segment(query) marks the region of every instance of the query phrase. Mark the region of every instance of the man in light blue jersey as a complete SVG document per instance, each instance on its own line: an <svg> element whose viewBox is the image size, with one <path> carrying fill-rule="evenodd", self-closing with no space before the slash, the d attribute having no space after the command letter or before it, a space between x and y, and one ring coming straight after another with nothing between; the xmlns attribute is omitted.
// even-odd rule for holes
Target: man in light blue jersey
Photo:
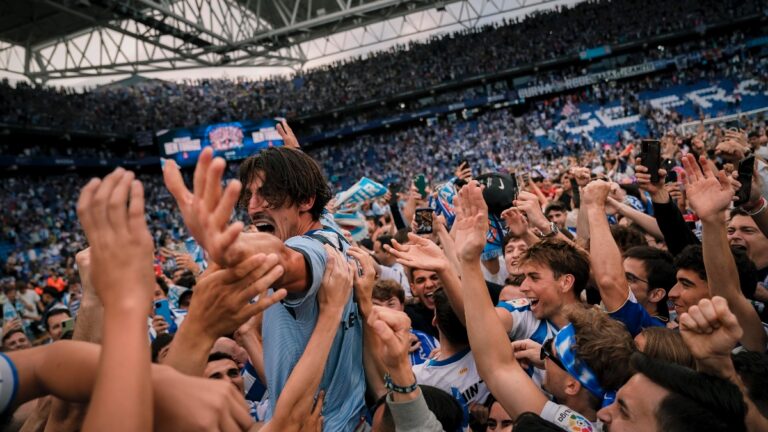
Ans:
<svg viewBox="0 0 768 432"><path fill-rule="evenodd" d="M325 243L344 252L349 246L339 232L323 222L324 207L332 196L317 163L299 150L287 148L269 148L243 162L240 168L240 182L233 181L222 191L220 184L225 164L220 158L213 159L211 150L207 149L201 153L195 173L194 194L186 189L177 167L170 162L164 166L166 184L178 203L190 232L217 266L232 267L256 254L275 255L284 272L274 287L286 289L287 295L281 303L265 311L263 318L264 363L271 404L266 419L271 418L274 406L291 372L301 356L313 331L319 312L316 295L321 284L326 264ZM364 411L365 380L362 359L362 327L356 304L350 296L331 349L320 387L326 394L323 412L326 430L351 431L360 427ZM233 205L238 198L258 232L243 234L241 222L228 225Z"/></svg>

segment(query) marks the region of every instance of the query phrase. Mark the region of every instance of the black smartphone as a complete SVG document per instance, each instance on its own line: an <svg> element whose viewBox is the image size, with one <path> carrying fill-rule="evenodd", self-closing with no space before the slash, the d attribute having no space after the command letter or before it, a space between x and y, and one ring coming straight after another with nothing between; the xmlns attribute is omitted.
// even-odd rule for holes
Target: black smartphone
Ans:
<svg viewBox="0 0 768 432"><path fill-rule="evenodd" d="M661 166L661 149L659 140L653 140L647 139L641 141L641 151L640 156L642 165L647 168L651 178L651 183L658 183L660 179L658 172Z"/></svg>
<svg viewBox="0 0 768 432"><path fill-rule="evenodd" d="M665 179L665 183L676 183L678 180L678 176L677 171L673 170L669 170L671 171L668 171Z"/></svg>
<svg viewBox="0 0 768 432"><path fill-rule="evenodd" d="M431 234L433 231L433 223L434 209L430 208L419 208L415 210L415 218L416 234Z"/></svg>
<svg viewBox="0 0 768 432"><path fill-rule="evenodd" d="M574 208L580 208L580 193L578 184L575 178L571 177L570 179L570 183L572 188L571 193L572 191L572 198L574 206Z"/></svg>
<svg viewBox="0 0 768 432"><path fill-rule="evenodd" d="M426 178L424 174L420 174L415 178L414 183L418 191L422 198L424 200L427 196L427 183Z"/></svg>
<svg viewBox="0 0 768 432"><path fill-rule="evenodd" d="M733 204L739 206L749 201L749 198L751 194L751 187L753 176L755 161L755 156L753 155L747 157L740 161L738 168L738 180L741 185L736 194L738 200Z"/></svg>
<svg viewBox="0 0 768 432"><path fill-rule="evenodd" d="M469 168L469 161L466 159L462 159L458 165L459 169L465 168ZM467 182L459 177L454 183L456 186L461 187L467 184Z"/></svg>

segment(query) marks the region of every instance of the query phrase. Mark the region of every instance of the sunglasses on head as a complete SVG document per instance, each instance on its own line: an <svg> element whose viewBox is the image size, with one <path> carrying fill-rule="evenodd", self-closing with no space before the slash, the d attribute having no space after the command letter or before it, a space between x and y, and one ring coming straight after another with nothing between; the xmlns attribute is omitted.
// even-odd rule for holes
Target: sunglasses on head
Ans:
<svg viewBox="0 0 768 432"><path fill-rule="evenodd" d="M553 338L548 338L542 345L540 353L540 360L545 360L543 359L548 358L556 365L562 370L567 371L567 370L559 358L557 358L552 350L553 344Z"/></svg>

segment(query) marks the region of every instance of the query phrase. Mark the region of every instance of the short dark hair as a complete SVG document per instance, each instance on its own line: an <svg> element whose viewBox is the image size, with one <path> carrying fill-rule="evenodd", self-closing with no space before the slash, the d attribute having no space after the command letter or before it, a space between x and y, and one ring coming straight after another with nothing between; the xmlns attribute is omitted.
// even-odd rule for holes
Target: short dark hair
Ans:
<svg viewBox="0 0 768 432"><path fill-rule="evenodd" d="M391 235L388 235L384 234L386 235L381 235L376 238L376 242L379 242L382 246L392 246L392 242L393 238Z"/></svg>
<svg viewBox="0 0 768 432"><path fill-rule="evenodd" d="M227 359L237 363L233 357L230 354L218 351L213 353L212 353L208 356L207 363L209 363L215 361Z"/></svg>
<svg viewBox="0 0 768 432"><path fill-rule="evenodd" d="M398 229L393 238L399 243L404 244L408 242L408 233L411 232L410 228L406 227L404 228Z"/></svg>
<svg viewBox="0 0 768 432"><path fill-rule="evenodd" d="M157 363L159 355L163 348L164 348L172 343L175 334L165 333L161 333L151 342L151 359L152 363Z"/></svg>
<svg viewBox="0 0 768 432"><path fill-rule="evenodd" d="M44 319L44 323L46 330L50 331L49 324L49 318L62 314L66 314L68 317L72 317L71 313L68 309L61 307L57 307L52 309L46 313Z"/></svg>
<svg viewBox="0 0 768 432"><path fill-rule="evenodd" d="M544 212L545 216L548 216L550 212L555 211L559 211L565 213L567 212L567 209L563 203L559 201L553 201L546 206Z"/></svg>
<svg viewBox="0 0 768 432"><path fill-rule="evenodd" d="M161 289L165 295L168 295L169 290L168 286L163 277L157 276L155 277L157 285L161 288Z"/></svg>
<svg viewBox="0 0 768 432"><path fill-rule="evenodd" d="M381 301L385 301L395 296L403 305L405 301L405 295L404 290L400 284L393 280L386 280L378 279L373 287L372 298Z"/></svg>
<svg viewBox="0 0 768 432"><path fill-rule="evenodd" d="M521 240L521 237L518 236L511 232L509 232L504 235L502 242L502 250L506 249L506 247L510 241L517 240Z"/></svg>
<svg viewBox="0 0 768 432"><path fill-rule="evenodd" d="M15 328L2 335L2 342L3 346L6 343L7 339L11 337L13 335L19 333L26 334L22 329L16 328Z"/></svg>
<svg viewBox="0 0 768 432"><path fill-rule="evenodd" d="M669 292L676 283L676 274L674 264L674 259L668 252L649 246L635 246L626 250L623 255L625 259L630 258L642 261L648 280L649 289L663 288L665 292L664 298L657 303L657 313L667 318L669 317L669 312L667 302Z"/></svg>
<svg viewBox="0 0 768 432"><path fill-rule="evenodd" d="M451 306L447 296L442 288L434 292L435 314L437 326L445 337L454 345L470 345L466 328L461 322Z"/></svg>
<svg viewBox="0 0 768 432"><path fill-rule="evenodd" d="M642 230L635 226L611 225L610 229L613 237L620 250L624 251L630 248L638 246L647 246L647 241Z"/></svg>
<svg viewBox="0 0 768 432"><path fill-rule="evenodd" d="M581 293L585 288L589 280L590 270L590 263L588 255L582 250L570 243L556 238L547 238L529 247L523 255L521 259L521 263L533 263L545 266L551 269L555 278L568 274L573 275L574 279L573 290L574 296L578 299Z"/></svg>
<svg viewBox="0 0 768 432"><path fill-rule="evenodd" d="M463 410L460 404L453 396L438 388L427 385L420 384L419 387L429 410L433 413L435 417L440 423L443 431L457 431L462 430L463 419ZM392 414L386 402L387 395L383 395L375 405L376 406L384 405L384 413L382 419L381 432L394 432L396 428Z"/></svg>
<svg viewBox="0 0 768 432"><path fill-rule="evenodd" d="M529 432L561 432L563 429L556 425L540 417L539 415L532 412L526 412L519 415L514 424L514 430Z"/></svg>
<svg viewBox="0 0 768 432"><path fill-rule="evenodd" d="M740 389L734 384L721 378L697 372L679 365L652 359L640 353L635 353L631 358L631 365L634 370L670 392L661 402L656 412L658 430L677 432L696 430L704 430L716 432L746 431L745 418L747 409Z"/></svg>
<svg viewBox="0 0 768 432"><path fill-rule="evenodd" d="M196 285L196 280L195 276L192 271L187 269L176 279L175 285L191 289Z"/></svg>
<svg viewBox="0 0 768 432"><path fill-rule="evenodd" d="M707 280L706 270L704 265L702 247L699 245L688 245L675 257L674 262L675 271L684 270L689 270L694 272L703 280Z"/></svg>
<svg viewBox="0 0 768 432"><path fill-rule="evenodd" d="M257 177L263 177L264 182L260 189L259 193L271 207L280 207L287 203L299 205L314 199L313 205L309 212L315 221L319 219L326 205L332 197L330 189L324 176L317 162L300 150L284 147L272 147L262 151L257 155L251 156L242 163L239 170L239 177L243 187L240 198L240 206L247 207L250 196L250 191L248 187Z"/></svg>
<svg viewBox="0 0 768 432"><path fill-rule="evenodd" d="M739 375L745 386L749 397L755 404L762 415L765 416L768 414L768 354L748 351L742 351L732 355L733 363L736 371Z"/></svg>

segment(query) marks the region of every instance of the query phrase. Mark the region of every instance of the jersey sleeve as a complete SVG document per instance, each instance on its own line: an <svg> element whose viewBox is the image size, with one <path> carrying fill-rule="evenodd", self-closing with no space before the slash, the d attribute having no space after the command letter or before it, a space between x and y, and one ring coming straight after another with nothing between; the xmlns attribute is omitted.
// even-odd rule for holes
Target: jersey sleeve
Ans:
<svg viewBox="0 0 768 432"><path fill-rule="evenodd" d="M598 432L601 430L596 427L590 421L580 414L564 405L560 405L550 401L547 401L540 415L542 419L549 421L565 431L572 432Z"/></svg>
<svg viewBox="0 0 768 432"><path fill-rule="evenodd" d="M651 327L664 327L665 323L657 318L653 317L647 312L643 306L638 303L633 293L629 289L629 294L627 299L621 308L613 312L609 312L609 316L614 319L623 322L633 337L640 333L644 328Z"/></svg>
<svg viewBox="0 0 768 432"><path fill-rule="evenodd" d="M284 302L286 304L291 307L298 307L308 298L314 297L321 284L325 270L326 262L326 253L321 242L306 236L300 236L288 239L285 243L286 246L302 254L304 258L306 267L308 272L307 277L309 281L309 287L304 293L289 293Z"/></svg>
<svg viewBox="0 0 768 432"><path fill-rule="evenodd" d="M0 352L0 419L10 414L10 408L17 394L19 384L19 380L17 370L12 361L5 355Z"/></svg>
<svg viewBox="0 0 768 432"><path fill-rule="evenodd" d="M507 301L503 301L498 303L497 307L505 310L511 314L513 319L513 323L512 328L508 334L511 340L516 340L529 339L539 326L539 320L533 314L530 308L530 304L529 300L522 298Z"/></svg>

